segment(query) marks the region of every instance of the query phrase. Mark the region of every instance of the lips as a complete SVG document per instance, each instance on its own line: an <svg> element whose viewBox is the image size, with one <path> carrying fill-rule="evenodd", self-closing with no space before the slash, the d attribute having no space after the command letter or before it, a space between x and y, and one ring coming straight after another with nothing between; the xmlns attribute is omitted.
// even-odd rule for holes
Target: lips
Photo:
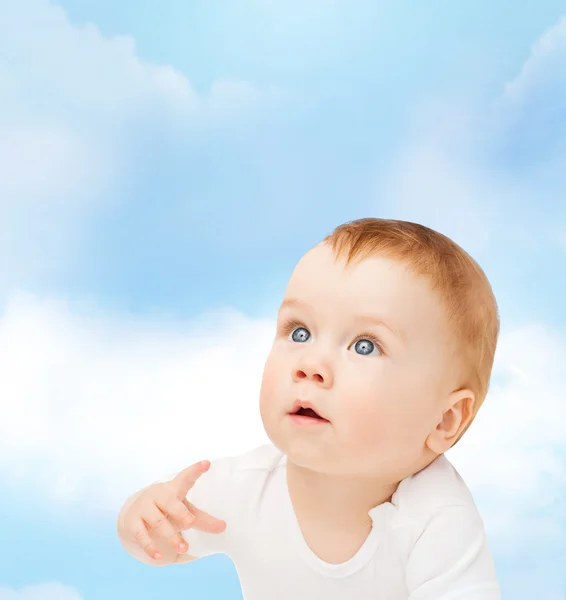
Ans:
<svg viewBox="0 0 566 600"><path fill-rule="evenodd" d="M291 410L290 414L323 421L328 421L324 416L320 414L315 406L311 402L300 400L296 400Z"/></svg>

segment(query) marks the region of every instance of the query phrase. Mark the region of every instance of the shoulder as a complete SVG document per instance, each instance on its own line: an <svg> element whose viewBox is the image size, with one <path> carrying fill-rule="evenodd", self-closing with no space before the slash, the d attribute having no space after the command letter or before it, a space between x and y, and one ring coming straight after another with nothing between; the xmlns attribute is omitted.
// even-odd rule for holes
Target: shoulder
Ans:
<svg viewBox="0 0 566 600"><path fill-rule="evenodd" d="M464 599L499 598L498 586L492 556L488 544L483 522L469 489L455 468L445 456L441 456L425 469L402 482L392 500L397 509L397 524L403 534L407 584L415 598L439 598L460 593Z"/></svg>
<svg viewBox="0 0 566 600"><path fill-rule="evenodd" d="M422 548L429 545L448 548L455 552L459 547L463 547L484 536L483 523L471 492L461 476L446 456L442 455L424 469L401 482L391 501L396 508L395 523L402 538L406 555L415 551L415 545Z"/></svg>
<svg viewBox="0 0 566 600"><path fill-rule="evenodd" d="M392 503L397 507L400 518L405 518L410 521L426 521L431 515L444 510L450 512L449 508L458 507L472 513L477 513L477 509L471 492L461 476L446 456L441 455L421 471L409 477L401 482L392 499Z"/></svg>

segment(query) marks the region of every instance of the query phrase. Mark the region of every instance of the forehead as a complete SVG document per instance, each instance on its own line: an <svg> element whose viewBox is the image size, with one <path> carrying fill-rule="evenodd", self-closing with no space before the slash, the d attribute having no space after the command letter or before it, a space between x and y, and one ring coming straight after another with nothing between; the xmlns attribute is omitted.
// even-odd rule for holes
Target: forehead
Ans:
<svg viewBox="0 0 566 600"><path fill-rule="evenodd" d="M354 293L358 298L360 293L372 298L413 294L432 294L425 280L414 276L401 262L382 256L370 257L346 266L342 259L337 260L331 248L326 244L320 244L305 254L297 264L290 278L287 291L301 293L305 295L321 291L331 292L333 296L347 296Z"/></svg>
<svg viewBox="0 0 566 600"><path fill-rule="evenodd" d="M429 284L425 278L415 276L402 262L382 256L369 257L346 267L344 261L337 260L331 248L326 244L319 244L305 254L297 264L287 287L285 298L292 298L312 305L319 311L325 311L337 313L341 311L350 312L377 314L384 319L389 318L394 326L403 327L417 325L434 328L444 324L445 316L438 295L430 289Z"/></svg>

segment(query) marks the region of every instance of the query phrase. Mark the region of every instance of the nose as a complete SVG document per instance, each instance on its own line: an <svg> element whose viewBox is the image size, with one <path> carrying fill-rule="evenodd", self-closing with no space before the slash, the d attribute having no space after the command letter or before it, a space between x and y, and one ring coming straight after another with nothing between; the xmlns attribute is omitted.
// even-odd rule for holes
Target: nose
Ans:
<svg viewBox="0 0 566 600"><path fill-rule="evenodd" d="M319 385L325 388L330 388L333 384L333 375L330 367L321 361L316 361L305 357L293 368L293 381L298 382L305 380L310 380Z"/></svg>

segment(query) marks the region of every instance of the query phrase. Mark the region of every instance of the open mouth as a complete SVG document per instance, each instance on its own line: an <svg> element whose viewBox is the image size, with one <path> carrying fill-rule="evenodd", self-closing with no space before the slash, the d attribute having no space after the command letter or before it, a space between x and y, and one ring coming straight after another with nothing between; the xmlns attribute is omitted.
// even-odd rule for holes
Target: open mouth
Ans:
<svg viewBox="0 0 566 600"><path fill-rule="evenodd" d="M302 418L324 422L328 422L328 420L319 415L315 410L311 408L299 407L298 409L291 413L293 416L302 417Z"/></svg>
<svg viewBox="0 0 566 600"><path fill-rule="evenodd" d="M322 419L322 417L316 413L313 409L309 408L300 408L299 410L294 413L295 414L301 416L313 418L318 419Z"/></svg>

